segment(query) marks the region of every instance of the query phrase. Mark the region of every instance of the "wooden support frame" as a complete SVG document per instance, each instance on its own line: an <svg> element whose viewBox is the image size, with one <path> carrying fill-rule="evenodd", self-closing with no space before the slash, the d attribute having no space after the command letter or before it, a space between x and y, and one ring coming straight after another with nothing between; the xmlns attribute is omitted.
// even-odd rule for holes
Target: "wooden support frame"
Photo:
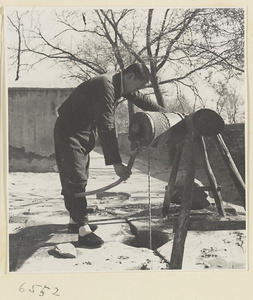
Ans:
<svg viewBox="0 0 253 300"><path fill-rule="evenodd" d="M194 189L194 185L196 162L196 152L198 148L201 154L207 176L209 181L210 187L203 187L204 190L210 189L213 194L219 215L225 217L226 215L219 186L218 186L208 158L205 141L203 137L192 131L189 154L186 177L183 192L183 194L179 216L177 221L170 262L170 269L182 269L183 258L185 241L186 239L189 226L190 216L192 201L192 193ZM245 185L239 173L227 148L220 134L213 137L215 139L216 145L233 182L241 197L245 207ZM183 146L182 145L174 160L172 171L167 189L165 195L163 213L168 213L174 187L179 166Z"/></svg>
<svg viewBox="0 0 253 300"><path fill-rule="evenodd" d="M213 172L209 161L205 142L204 137L201 137L200 140L199 147L202 158L204 165L205 170L210 184L212 193L215 200L216 205L219 215L223 216L224 218L226 215L225 210L223 204L221 193L219 189L218 190L218 185L216 181L216 179Z"/></svg>
<svg viewBox="0 0 253 300"><path fill-rule="evenodd" d="M197 152L199 151L203 161L205 171L209 182L209 186L199 187L195 189L212 192L216 205L219 216L225 217L226 215L222 200L221 189L218 185L209 161L204 137L213 137L219 152L230 175L234 184L238 191L245 208L245 185L220 134L224 129L225 124L222 118L215 112L209 109L201 109L184 118L174 114L164 114L160 115L159 112L140 112L134 115L129 125L130 139L133 142L138 142L138 147L146 147L160 142L176 144L176 151L164 199L162 212L164 216L168 216L172 196L176 188L175 184L183 149L186 134L190 137L190 145L187 169L183 191L180 213L175 228L175 233L170 264L170 269L181 269L183 260L184 246L189 226L190 216L192 205L192 196L194 187Z"/></svg>
<svg viewBox="0 0 253 300"><path fill-rule="evenodd" d="M220 216L225 217L226 215L222 199L221 191L221 187L218 185L210 164L207 152L204 138L195 133L198 137L198 148L195 150L199 149L201 155L205 170L210 186L206 187L198 188L199 189L211 191L213 194L218 212ZM177 147L176 153L174 159L171 173L164 197L163 207L162 212L165 217L169 212L169 208L174 190L175 190L175 184L178 171L181 157L183 149L184 144L182 141Z"/></svg>
<svg viewBox="0 0 253 300"><path fill-rule="evenodd" d="M162 212L165 217L168 214L171 201L174 190L174 188L178 171L181 157L184 143L182 142L175 147L177 147L176 150L173 162L172 169L168 184L166 188L164 199Z"/></svg>
<svg viewBox="0 0 253 300"><path fill-rule="evenodd" d="M215 141L216 145L217 148L229 173L232 180L239 194L244 207L245 208L246 208L245 199L245 184L239 172L238 171L236 166L230 154L229 150L228 150L222 137L219 133L218 135L213 137Z"/></svg>
<svg viewBox="0 0 253 300"><path fill-rule="evenodd" d="M188 163L182 200L181 204L181 208L178 219L178 225L175 233L170 263L170 269L181 269L183 260L184 247L187 234L190 216L191 207L192 203L192 194L195 176L196 158L196 152L199 146L200 141L200 137L193 131L191 137L189 156L189 160Z"/></svg>

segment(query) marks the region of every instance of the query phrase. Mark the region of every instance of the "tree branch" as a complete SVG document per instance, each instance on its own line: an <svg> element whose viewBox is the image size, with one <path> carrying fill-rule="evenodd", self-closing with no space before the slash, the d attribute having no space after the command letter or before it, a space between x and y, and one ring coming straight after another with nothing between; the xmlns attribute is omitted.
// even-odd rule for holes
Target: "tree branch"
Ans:
<svg viewBox="0 0 253 300"><path fill-rule="evenodd" d="M217 62L211 63L211 61L201 66L190 71L184 75L176 78L160 81L159 84L165 84L175 82L177 82L186 78L194 73L195 73L200 70L217 65Z"/></svg>
<svg viewBox="0 0 253 300"><path fill-rule="evenodd" d="M45 56L52 59L56 58L59 59L63 59L70 60L81 63L97 73L97 74L101 74L105 73L105 70L101 69L101 67L96 67L93 62L89 62L86 60L81 59L72 53L63 49L52 44L44 37L40 31L39 30L38 34L40 37L45 43L48 46L53 50L55 50L59 51L59 53L49 54L44 53L37 50L32 49L26 44L27 49L32 52L37 54Z"/></svg>
<svg viewBox="0 0 253 300"><path fill-rule="evenodd" d="M157 37L157 41L158 41L155 53L155 55L153 56L157 57L159 53L161 38L162 38L165 25L168 13L170 10L171 9L167 9L165 13L163 21L160 32L159 36Z"/></svg>
<svg viewBox="0 0 253 300"><path fill-rule="evenodd" d="M96 10L96 12L99 18L104 30L105 35L107 39L111 45L115 55L117 62L122 70L124 67L124 63L118 46L117 41L117 35L115 31L115 41L113 41L112 37L111 37L109 32L106 26L106 23L103 21L101 16L98 10Z"/></svg>
<svg viewBox="0 0 253 300"><path fill-rule="evenodd" d="M14 28L15 28L18 35L18 39L17 56L17 61L16 76L15 81L19 81L18 80L20 77L21 56L21 24L21 17L19 17L18 13L16 10L16 15L18 22L18 26L16 26L10 18L9 16L8 19Z"/></svg>
<svg viewBox="0 0 253 300"><path fill-rule="evenodd" d="M184 32L185 32L189 25L197 14L198 14L199 10L200 9L196 9L191 15L188 19L189 20L185 21L183 26L180 30L178 34L176 36L169 44L167 48L166 53L162 61L158 66L157 68L158 70L162 68L168 59L172 46L176 43Z"/></svg>
<svg viewBox="0 0 253 300"><path fill-rule="evenodd" d="M109 23L114 30L116 34L117 34L120 39L120 40L124 46L128 51L131 54L136 58L136 60L142 63L144 63L144 62L140 56L133 50L125 40L122 34L118 31L116 27L105 12L104 10L100 10L100 11Z"/></svg>
<svg viewBox="0 0 253 300"><path fill-rule="evenodd" d="M227 58L221 57L223 56L215 52L205 48L198 45L195 45L196 47L201 49L209 53L210 53L216 57L217 57L227 64L227 65L236 70L242 72L244 72L244 70L236 66L235 66L229 62L228 63Z"/></svg>

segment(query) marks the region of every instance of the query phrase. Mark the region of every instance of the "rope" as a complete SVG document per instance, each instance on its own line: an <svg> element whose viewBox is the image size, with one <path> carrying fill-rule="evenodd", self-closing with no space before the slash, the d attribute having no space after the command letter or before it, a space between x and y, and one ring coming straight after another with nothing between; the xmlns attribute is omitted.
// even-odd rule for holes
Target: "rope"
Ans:
<svg viewBox="0 0 253 300"><path fill-rule="evenodd" d="M151 182L150 178L151 180L150 171L151 167L150 166L150 151L148 148L148 199L149 215L149 246L151 250L152 248L152 234L151 217L152 219L151 210Z"/></svg>

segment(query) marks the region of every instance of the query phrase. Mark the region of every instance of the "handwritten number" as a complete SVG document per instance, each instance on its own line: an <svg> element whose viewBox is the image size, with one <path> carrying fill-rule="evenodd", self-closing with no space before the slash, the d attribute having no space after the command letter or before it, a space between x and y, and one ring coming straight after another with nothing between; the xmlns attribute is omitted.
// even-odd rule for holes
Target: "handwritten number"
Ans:
<svg viewBox="0 0 253 300"><path fill-rule="evenodd" d="M44 289L50 289L50 288L46 286L45 285L39 294L39 296L44 296L45 292L44 294Z"/></svg>
<svg viewBox="0 0 253 300"><path fill-rule="evenodd" d="M31 289L29 289L27 290L31 293L35 293L36 289L36 287L42 287L42 285L41 285L35 284L37 285L32 285ZM39 296L43 296L45 295L45 291L46 289L50 290L50 287L49 287L45 285L44 286L40 291ZM25 292L25 288L24 287L26 283L22 283L24 284L21 284L19 288L19 292L23 293ZM58 293L59 289L55 287L54 290L55 290L53 294L52 292L52 295L57 296L61 296Z"/></svg>
<svg viewBox="0 0 253 300"><path fill-rule="evenodd" d="M30 292L33 293L35 292L35 288L36 286L39 287L43 287L40 285L32 285L32 290L29 289Z"/></svg>
<svg viewBox="0 0 253 300"><path fill-rule="evenodd" d="M24 282L19 288L19 291L23 293L25 290L23 287L25 284Z"/></svg>
<svg viewBox="0 0 253 300"><path fill-rule="evenodd" d="M51 295L59 296L59 294L57 294L59 289L57 288L55 288L56 291Z"/></svg>

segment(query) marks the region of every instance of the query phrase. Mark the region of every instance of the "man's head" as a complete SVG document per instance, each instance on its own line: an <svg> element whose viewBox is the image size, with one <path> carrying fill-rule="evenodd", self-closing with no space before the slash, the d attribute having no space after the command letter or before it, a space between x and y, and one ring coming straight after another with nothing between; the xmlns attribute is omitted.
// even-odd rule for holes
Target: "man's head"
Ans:
<svg viewBox="0 0 253 300"><path fill-rule="evenodd" d="M126 94L134 92L142 88L149 82L150 78L150 73L148 69L145 64L139 63L130 64L127 68L122 71L123 83L124 93Z"/></svg>

